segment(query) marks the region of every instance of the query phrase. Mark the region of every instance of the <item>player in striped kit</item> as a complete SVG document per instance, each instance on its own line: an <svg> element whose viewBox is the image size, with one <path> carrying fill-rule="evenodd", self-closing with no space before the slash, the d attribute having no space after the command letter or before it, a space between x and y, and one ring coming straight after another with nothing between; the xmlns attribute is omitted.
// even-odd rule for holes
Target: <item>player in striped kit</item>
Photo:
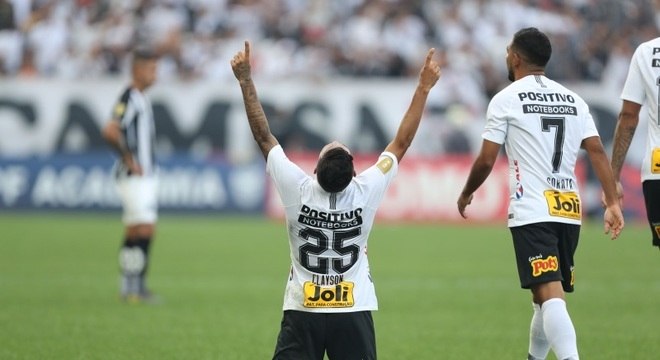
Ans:
<svg viewBox="0 0 660 360"><path fill-rule="evenodd" d="M124 241L119 253L119 260L121 275L121 298L127 301L134 302L154 299L146 286L146 276L151 242L154 234L157 217L157 196L158 184L154 151L155 127L151 104L143 92L156 81L157 57L153 52L146 50L138 50L133 53L132 72L132 83L122 94L113 111L112 117L102 131L105 139L119 155L115 168L116 181L123 208L122 220L125 226Z"/></svg>
<svg viewBox="0 0 660 360"><path fill-rule="evenodd" d="M587 105L577 94L545 76L544 68L551 56L551 45L547 36L535 28L526 28L517 32L507 50L506 62L512 84L494 96L489 105L481 150L474 163L457 203L460 214L466 218L466 207L471 201L474 193L490 174L502 144L504 143L509 163L510 195L508 225L512 234L521 287L531 290L534 311L531 323L528 356L530 360L545 359L551 348L558 359L579 359L575 331L566 307L565 292L572 292L574 288L574 255L578 242L581 221L582 209L575 169L579 149L585 149L605 193L606 207L604 215L605 231L611 233L614 240L625 225L616 195L616 187L606 154Z"/></svg>
<svg viewBox="0 0 660 360"><path fill-rule="evenodd" d="M385 192L398 170L398 165L414 138L424 109L428 93L440 76L439 65L432 60L433 50L429 51L411 103L392 142L387 146L374 165L357 175L353 167L353 158L348 148L339 142L332 142L321 150L315 171L316 177L308 175L287 158L282 148L271 132L251 78L249 42L245 42L245 50L235 55L231 63L235 75L240 84L251 131L267 163L267 169L277 189L285 209L290 250L291 266L284 297L283 318L273 359L323 359L326 352L330 359L376 359L375 334L371 311L377 310L378 306L367 257L367 243L377 208Z"/></svg>

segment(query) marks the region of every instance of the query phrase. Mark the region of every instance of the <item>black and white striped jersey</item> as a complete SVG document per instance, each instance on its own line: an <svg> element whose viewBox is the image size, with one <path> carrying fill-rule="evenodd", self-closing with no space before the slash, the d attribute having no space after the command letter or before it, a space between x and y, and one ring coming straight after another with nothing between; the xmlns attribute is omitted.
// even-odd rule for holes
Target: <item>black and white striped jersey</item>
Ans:
<svg viewBox="0 0 660 360"><path fill-rule="evenodd" d="M119 121L122 134L127 148L131 153L142 169L144 175L152 175L155 170L155 127L152 109L150 101L142 92L135 88L129 87L123 93L114 108L113 113L113 119ZM119 168L122 169L121 163Z"/></svg>

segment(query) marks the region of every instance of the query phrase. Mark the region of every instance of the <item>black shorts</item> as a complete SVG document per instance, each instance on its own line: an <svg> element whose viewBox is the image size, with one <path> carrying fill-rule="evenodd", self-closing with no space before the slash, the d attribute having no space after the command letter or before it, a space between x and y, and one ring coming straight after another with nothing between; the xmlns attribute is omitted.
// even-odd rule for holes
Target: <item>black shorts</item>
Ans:
<svg viewBox="0 0 660 360"><path fill-rule="evenodd" d="M554 281L561 281L564 292L572 292L574 288L574 255L578 244L580 225L551 222L543 222L509 228L512 235L521 287L528 290L532 285Z"/></svg>
<svg viewBox="0 0 660 360"><path fill-rule="evenodd" d="M642 183L648 222L650 226L652 234L652 245L660 247L660 180L647 180Z"/></svg>
<svg viewBox="0 0 660 360"><path fill-rule="evenodd" d="M281 325L273 360L322 360L327 350L329 360L376 360L375 334L373 319L370 311L339 313L317 313L287 310L283 314Z"/></svg>

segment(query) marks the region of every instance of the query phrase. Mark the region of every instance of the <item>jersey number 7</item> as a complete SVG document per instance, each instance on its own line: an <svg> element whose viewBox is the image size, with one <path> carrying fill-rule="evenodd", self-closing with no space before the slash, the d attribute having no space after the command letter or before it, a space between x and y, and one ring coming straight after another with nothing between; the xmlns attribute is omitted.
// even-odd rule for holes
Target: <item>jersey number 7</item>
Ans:
<svg viewBox="0 0 660 360"><path fill-rule="evenodd" d="M553 173L559 172L563 154L563 149L565 126L565 117L541 117L542 129L543 132L550 132L552 127L556 129L555 135L554 148L552 160L552 168Z"/></svg>

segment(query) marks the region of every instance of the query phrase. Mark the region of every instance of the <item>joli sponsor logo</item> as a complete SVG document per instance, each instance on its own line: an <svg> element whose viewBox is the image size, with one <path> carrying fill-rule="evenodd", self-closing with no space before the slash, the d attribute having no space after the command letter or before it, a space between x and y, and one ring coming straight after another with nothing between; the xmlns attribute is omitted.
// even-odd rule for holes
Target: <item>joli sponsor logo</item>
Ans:
<svg viewBox="0 0 660 360"><path fill-rule="evenodd" d="M303 306L310 308L328 308L351 307L354 305L353 290L354 284L351 282L343 282L331 287L324 287L317 285L312 282L305 282L304 287L304 299Z"/></svg>

